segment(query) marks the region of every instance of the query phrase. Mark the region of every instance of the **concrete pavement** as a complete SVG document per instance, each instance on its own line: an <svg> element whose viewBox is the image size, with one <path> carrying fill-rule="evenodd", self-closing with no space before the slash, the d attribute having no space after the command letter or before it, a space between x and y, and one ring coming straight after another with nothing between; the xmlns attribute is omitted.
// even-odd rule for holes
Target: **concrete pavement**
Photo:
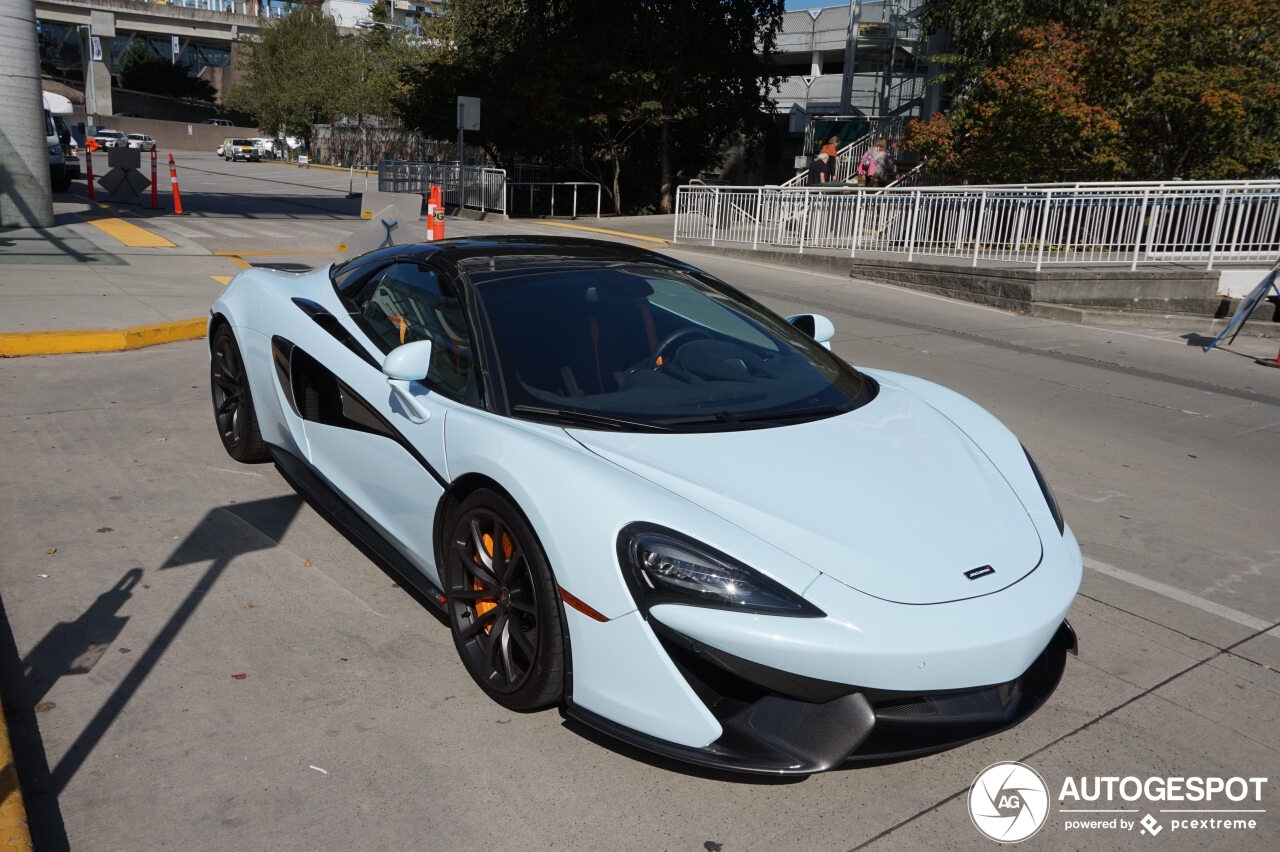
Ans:
<svg viewBox="0 0 1280 852"><path fill-rule="evenodd" d="M716 257L660 242L670 237L669 219L449 223L449 234L573 233L659 246L741 286L779 312L826 312L837 323L836 352L854 362L929 378L955 388L999 415L1029 445L1063 501L1089 569L1071 617L1083 640L1079 658L1049 705L1023 726L972 746L919 761L820 776L798 784L745 784L659 762L562 724L554 713L523 715L502 711L469 684L447 632L266 468L231 466L209 425L205 345L200 340L120 355L21 358L3 363L0 426L5 427L6 475L0 479L0 572L13 646L0 650L23 686L6 696L35 825L48 840L52 825L72 848L415 848L480 831L498 848L989 848L969 822L963 795L977 771L996 760L1021 758L1042 773L1056 794L1065 777L1120 776L1270 776L1262 808L1275 809L1277 668L1273 440L1280 429L1280 375L1239 356L1241 342L1274 354L1275 342L1242 338L1233 349L1204 356L1192 332L1100 330L1015 315L734 253ZM315 213L266 215L228 189L220 202L211 195L235 179L288 191L297 173L280 167L194 163L192 178L207 170L208 195L193 193L190 217L139 215L134 221L174 244L128 247L79 217L53 236L103 259L84 262L70 282L95 281L105 327L154 319L158 310L203 317L221 282L246 263L307 267L326 262L324 244L345 228L347 176L312 174L296 204ZM1280 832L1270 812L1259 817L1259 828L1230 838L1163 829L1160 849L1275 848ZM1113 848L1151 838L1068 828L1061 801L1035 849ZM0 299L23 290L39 305L41 272L83 261L12 264L0 248ZM84 293L62 301L81 326L98 319ZM500 826L475 814L502 812Z"/></svg>

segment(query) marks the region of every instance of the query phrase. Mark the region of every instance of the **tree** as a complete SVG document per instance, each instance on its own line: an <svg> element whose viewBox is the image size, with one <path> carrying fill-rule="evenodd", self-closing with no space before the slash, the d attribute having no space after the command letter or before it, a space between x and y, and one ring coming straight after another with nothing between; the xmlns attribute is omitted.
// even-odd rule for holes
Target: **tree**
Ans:
<svg viewBox="0 0 1280 852"><path fill-rule="evenodd" d="M1218 179L1274 176L1280 173L1280 7L1272 0L1124 0L1122 21L1110 35L1116 46L1112 59L1115 73L1103 77L1103 99L1122 119L1130 144L1130 166L1135 173L1149 177Z"/></svg>
<svg viewBox="0 0 1280 852"><path fill-rule="evenodd" d="M1280 9L1272 0L1069 0L1059 6L1036 0L931 0L924 17L931 22L953 21L955 52L941 58L948 70L942 75L960 97L947 119L914 124L912 147L966 177L997 181L1262 177L1276 174L1280 164ZM1019 15L1025 26L1010 32Z"/></svg>
<svg viewBox="0 0 1280 852"><path fill-rule="evenodd" d="M913 124L912 148L968 178L982 182L1007 182L1117 179L1126 168L1120 138L1120 121L1093 101L1089 72L1096 59L1088 45L1069 36L1062 24L1054 24L1024 30L1018 35L1024 46L1001 66L984 71L972 95L948 118Z"/></svg>
<svg viewBox="0 0 1280 852"><path fill-rule="evenodd" d="M454 120L453 99L460 94L481 97L485 120L477 140L500 162L530 156L597 171L613 191L615 209L621 209L621 175L624 168L654 173L658 179L648 194L670 211L676 182L717 162L725 145L739 138L758 139L767 125L768 91L776 81L771 57L782 14L782 0L580 0L455 0L449 5L451 48L419 66L406 111L426 133L447 139Z"/></svg>
<svg viewBox="0 0 1280 852"><path fill-rule="evenodd" d="M124 88L177 98L193 98L208 101L215 99L216 89L207 80L191 75L187 68L155 55L145 41L135 41L120 60L119 83Z"/></svg>
<svg viewBox="0 0 1280 852"><path fill-rule="evenodd" d="M266 23L253 43L241 83L230 93L229 105L252 114L261 127L277 129L310 141L313 124L330 122L334 117L357 112L362 92L358 49L353 38L341 36L334 21L317 8L295 5L286 16Z"/></svg>

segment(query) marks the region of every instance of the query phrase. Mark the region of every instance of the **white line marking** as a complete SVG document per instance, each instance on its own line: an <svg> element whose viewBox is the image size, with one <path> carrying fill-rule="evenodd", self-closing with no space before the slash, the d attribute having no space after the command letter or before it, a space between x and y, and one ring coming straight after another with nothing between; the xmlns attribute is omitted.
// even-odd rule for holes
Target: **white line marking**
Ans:
<svg viewBox="0 0 1280 852"><path fill-rule="evenodd" d="M1163 583L1085 556L1084 561L1085 566L1097 572L1148 590L1168 598L1220 617L1254 630L1262 630L1271 627L1267 634L1280 639L1280 627L1272 627L1274 623L1256 617Z"/></svg>

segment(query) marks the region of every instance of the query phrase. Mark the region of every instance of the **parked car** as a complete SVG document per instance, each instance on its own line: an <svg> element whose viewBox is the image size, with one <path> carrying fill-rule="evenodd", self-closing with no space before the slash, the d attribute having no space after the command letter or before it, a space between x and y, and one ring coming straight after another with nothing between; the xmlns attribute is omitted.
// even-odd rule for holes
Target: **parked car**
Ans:
<svg viewBox="0 0 1280 852"><path fill-rule="evenodd" d="M229 120L221 118L208 118L203 120L202 124L206 125L229 126L233 126L233 123Z"/></svg>
<svg viewBox="0 0 1280 852"><path fill-rule="evenodd" d="M230 138L224 142L222 155L225 160L232 161L244 160L249 161L259 161L261 156L258 150L251 140L244 138Z"/></svg>
<svg viewBox="0 0 1280 852"><path fill-rule="evenodd" d="M138 149L144 151L155 151L157 148L157 142L149 135L137 133L131 133L127 135L128 147Z"/></svg>
<svg viewBox="0 0 1280 852"><path fill-rule="evenodd" d="M122 131L105 129L100 129L93 134L92 138L103 148L128 147L128 137Z"/></svg>
<svg viewBox="0 0 1280 852"><path fill-rule="evenodd" d="M279 155L276 150L274 140L268 138L256 137L250 140L259 153L261 159L276 159Z"/></svg>
<svg viewBox="0 0 1280 852"><path fill-rule="evenodd" d="M448 623L464 668L496 703L521 711L559 705L567 715L610 735L669 757L715 767L777 775L818 772L855 760L897 759L953 747L1017 724L1041 707L1058 685L1076 638L1065 617L1082 579L1082 553L1040 471L1014 434L971 400L934 383L895 372L854 367L828 350L835 326L815 313L783 318L734 288L681 261L621 243L498 235L392 246L302 274L257 267L241 271L213 304L208 328L213 414L225 450L240 462L274 461L288 480L420 590Z"/></svg>

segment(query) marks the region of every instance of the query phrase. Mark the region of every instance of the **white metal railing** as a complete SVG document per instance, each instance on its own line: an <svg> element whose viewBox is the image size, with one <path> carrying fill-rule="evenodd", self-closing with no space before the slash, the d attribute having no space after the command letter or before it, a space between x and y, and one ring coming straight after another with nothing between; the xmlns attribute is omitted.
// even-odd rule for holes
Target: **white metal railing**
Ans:
<svg viewBox="0 0 1280 852"><path fill-rule="evenodd" d="M562 188L561 199L569 198L569 214L573 219L578 217L578 209L579 187L594 187L595 201L595 218L600 218L602 202L602 186L597 182L573 181L508 181L506 185L508 193L507 211L512 215L540 215L541 202L546 204L546 215L556 216L556 188ZM527 208L522 205L527 200ZM525 187L528 191L526 199Z"/></svg>
<svg viewBox="0 0 1280 852"><path fill-rule="evenodd" d="M424 162L383 160L378 162L378 190L384 192L417 192L428 198L433 185L441 185L444 204L479 210L506 213L506 174L505 170L448 162Z"/></svg>
<svg viewBox="0 0 1280 852"><path fill-rule="evenodd" d="M908 260L921 256L960 258L976 265L980 260L1033 264L1038 271L1045 264L1130 264L1161 262L1203 263L1211 269L1215 262L1273 260L1280 251L1280 181L1154 183L890 188L885 189L682 186L677 191L674 241L696 241L824 249L905 255Z"/></svg>

